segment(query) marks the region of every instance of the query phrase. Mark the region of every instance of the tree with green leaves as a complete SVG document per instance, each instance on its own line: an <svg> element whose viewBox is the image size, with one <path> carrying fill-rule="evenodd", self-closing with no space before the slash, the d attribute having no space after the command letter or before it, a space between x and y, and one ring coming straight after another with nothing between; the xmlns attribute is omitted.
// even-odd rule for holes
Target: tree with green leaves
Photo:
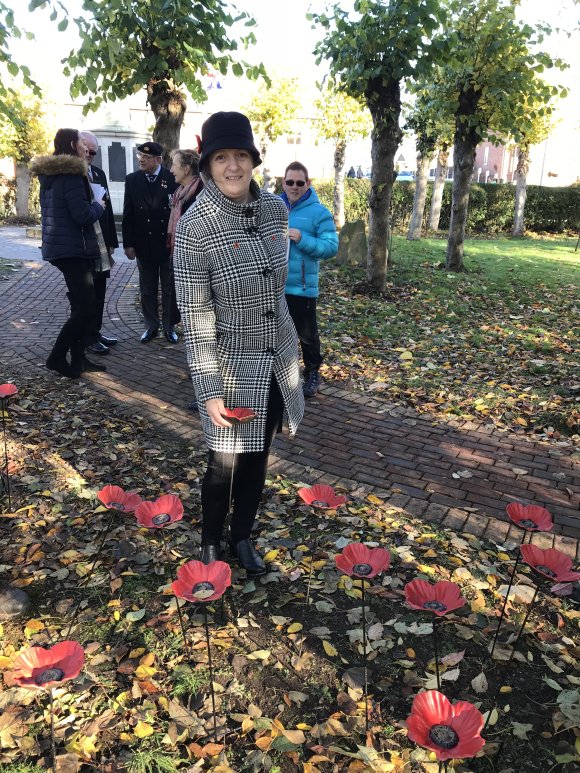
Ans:
<svg viewBox="0 0 580 773"><path fill-rule="evenodd" d="M452 105L455 118L453 195L446 264L447 270L460 271L463 267L464 242L471 180L473 173L476 147L482 140L501 141L503 137L513 136L517 143L524 136L540 111L551 112L549 101L560 90L539 79L537 74L547 68L563 66L561 62L538 49L547 30L539 26L535 28L516 20L516 2L507 0L451 0L452 12L444 36L452 56L440 70L437 80L426 92L426 97L435 103Z"/></svg>
<svg viewBox="0 0 580 773"><path fill-rule="evenodd" d="M37 84L31 77L29 68L16 62L9 49L10 43L13 39L19 39L25 35L29 40L33 37L31 33L24 32L15 24L14 11L0 1L0 62L12 78L21 77L24 84L36 96L40 96L40 90ZM11 104L17 95L16 91L7 85L8 79L4 75L0 79L0 117L12 122L16 122L20 120L17 114L12 111Z"/></svg>
<svg viewBox="0 0 580 773"><path fill-rule="evenodd" d="M20 91L11 90L4 98L8 114L0 118L0 157L9 158L14 161L16 186L16 215L21 218L29 217L30 174L28 165L33 156L47 151L50 145L51 135L47 125L42 102L29 91L24 90Z"/></svg>
<svg viewBox="0 0 580 773"><path fill-rule="evenodd" d="M524 214L527 195L527 176L530 164L530 151L532 146L546 140L553 125L553 121L548 113L541 111L542 104L539 111L534 111L535 117L527 129L521 133L520 139L517 148L517 163L514 175L516 180L515 195L514 224L512 232L512 236L524 236Z"/></svg>
<svg viewBox="0 0 580 773"><path fill-rule="evenodd" d="M268 149L276 140L285 134L292 133L300 103L298 81L294 78L275 78L268 82L263 82L245 110L258 139L263 165L263 187L266 191L272 188L272 178L268 163Z"/></svg>
<svg viewBox="0 0 580 773"><path fill-rule="evenodd" d="M147 99L155 117L153 136L165 149L164 159L167 164L169 152L179 146L179 137L186 109L185 88L196 102L204 102L207 97L201 77L213 70L225 75L230 68L236 76L245 75L254 79L265 74L262 66L253 66L234 60L232 54L238 48L238 35L234 38L230 31L239 22L250 28L255 22L248 14L230 12L221 0L83 0L84 16L75 19L81 38L81 46L66 57L65 76L75 72L71 87L71 95L75 97L92 95L84 111L95 110L104 102L119 100L146 89ZM255 43L253 32L249 30L239 40L245 46Z"/></svg>
<svg viewBox="0 0 580 773"><path fill-rule="evenodd" d="M372 120L368 111L359 101L343 92L328 88L322 92L321 96L315 103L318 115L314 122L317 132L320 137L333 143L334 147L334 217L335 223L339 229L344 225L344 171L347 147L349 143L358 138L368 136L372 128Z"/></svg>
<svg viewBox="0 0 580 773"><path fill-rule="evenodd" d="M444 44L433 35L447 14L444 4L435 0L392 0L388 3L378 0L356 0L353 13L334 5L332 14L312 14L311 18L326 32L316 48L318 61L328 59L333 85L356 99L364 99L372 117L373 122L371 158L372 162L367 270L367 277L373 287L383 291L386 285L389 237L390 230L389 214L394 176L394 158L401 139L399 120L401 109L401 85L407 78L418 77L430 70L433 61L444 49Z"/></svg>

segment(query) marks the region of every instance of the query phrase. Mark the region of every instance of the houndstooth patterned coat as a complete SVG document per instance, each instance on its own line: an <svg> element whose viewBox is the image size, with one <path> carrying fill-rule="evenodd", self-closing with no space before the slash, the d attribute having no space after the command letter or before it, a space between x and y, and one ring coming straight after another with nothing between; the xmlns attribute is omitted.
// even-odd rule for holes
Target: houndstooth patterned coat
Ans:
<svg viewBox="0 0 580 773"><path fill-rule="evenodd" d="M188 359L206 441L210 449L220 452L253 452L263 450L269 385L273 373L280 388L291 434L295 433L304 411L304 402L300 380L297 337L286 303L284 291L287 274L287 210L280 198L261 190L253 180L250 188L257 200L247 204L240 204L225 197L210 179L200 196L178 222L175 239L174 268L177 302L182 315ZM236 429L214 427L205 409L205 400L223 397L227 408L244 407L256 410L257 419Z"/></svg>

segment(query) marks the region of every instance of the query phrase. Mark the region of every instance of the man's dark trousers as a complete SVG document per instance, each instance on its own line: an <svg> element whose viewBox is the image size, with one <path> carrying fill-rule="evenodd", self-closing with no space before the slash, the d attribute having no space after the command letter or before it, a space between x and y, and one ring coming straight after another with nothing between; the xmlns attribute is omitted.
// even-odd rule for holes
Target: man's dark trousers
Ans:
<svg viewBox="0 0 580 773"><path fill-rule="evenodd" d="M286 295L287 302L290 314L296 328L301 345L304 364L304 373L306 377L314 370L318 370L322 364L323 360L317 323L317 299L309 297L292 295Z"/></svg>

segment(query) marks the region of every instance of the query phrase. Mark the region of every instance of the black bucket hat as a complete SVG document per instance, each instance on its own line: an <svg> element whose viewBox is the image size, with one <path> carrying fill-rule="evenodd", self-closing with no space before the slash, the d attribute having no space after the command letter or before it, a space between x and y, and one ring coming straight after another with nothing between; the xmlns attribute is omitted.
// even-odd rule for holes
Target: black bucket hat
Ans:
<svg viewBox="0 0 580 773"><path fill-rule="evenodd" d="M262 163L259 152L255 146L250 122L246 116L238 112L225 112L221 111L210 116L203 124L200 145L200 158L199 165L201 172L206 168L210 155L219 150L230 149L242 149L247 150L251 153L255 167Z"/></svg>

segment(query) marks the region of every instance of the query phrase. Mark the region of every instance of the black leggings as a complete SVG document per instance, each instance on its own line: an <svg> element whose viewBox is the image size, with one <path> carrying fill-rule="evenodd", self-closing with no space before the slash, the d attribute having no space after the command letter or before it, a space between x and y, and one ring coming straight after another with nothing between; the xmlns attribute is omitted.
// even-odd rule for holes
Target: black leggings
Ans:
<svg viewBox="0 0 580 773"><path fill-rule="evenodd" d="M235 454L209 451L208 466L203 480L201 496L202 504L202 544L218 544L221 539L228 511L232 468L234 464L233 492L233 512L231 524L231 541L235 543L250 537L252 527L260 501L266 478L270 446L280 425L283 412L283 399L274 377L272 377L269 393L264 450L257 452L248 452Z"/></svg>
<svg viewBox="0 0 580 773"><path fill-rule="evenodd" d="M70 316L64 324L57 338L53 348L53 355L64 358L69 350L74 352L78 350L83 351L85 346L96 341L98 337L97 320L97 300L93 273L94 261L74 258L65 258L54 261L53 265L63 273L67 287L71 310Z"/></svg>

